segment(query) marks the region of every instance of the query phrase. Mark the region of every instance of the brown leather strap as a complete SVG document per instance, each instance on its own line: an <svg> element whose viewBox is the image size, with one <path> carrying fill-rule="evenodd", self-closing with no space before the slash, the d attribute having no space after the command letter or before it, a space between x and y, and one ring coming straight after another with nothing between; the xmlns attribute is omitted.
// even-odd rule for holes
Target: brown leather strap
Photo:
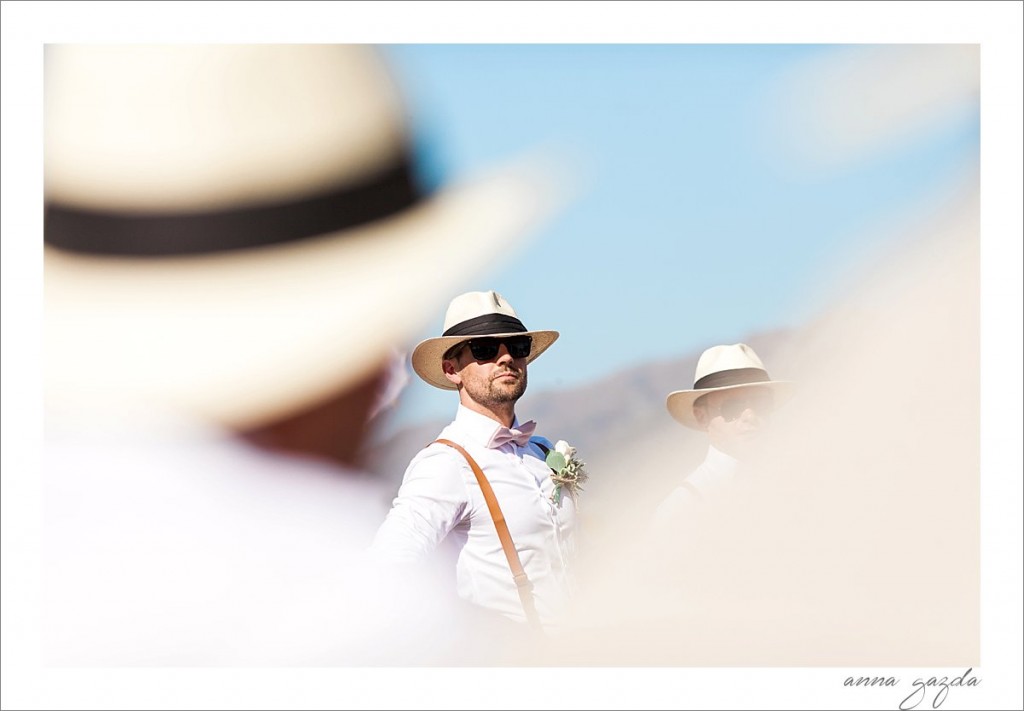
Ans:
<svg viewBox="0 0 1024 711"><path fill-rule="evenodd" d="M692 496L699 500L703 498L699 490L691 483L687 481L683 481L681 485L683 488L690 492Z"/></svg>
<svg viewBox="0 0 1024 711"><path fill-rule="evenodd" d="M434 442L449 446L461 453L468 463L474 474L480 487L495 526L511 571L528 622L538 630L543 630L536 610L532 592L532 586L523 568L518 554L494 492L482 470L469 453L461 445L446 439L438 439Z"/></svg>

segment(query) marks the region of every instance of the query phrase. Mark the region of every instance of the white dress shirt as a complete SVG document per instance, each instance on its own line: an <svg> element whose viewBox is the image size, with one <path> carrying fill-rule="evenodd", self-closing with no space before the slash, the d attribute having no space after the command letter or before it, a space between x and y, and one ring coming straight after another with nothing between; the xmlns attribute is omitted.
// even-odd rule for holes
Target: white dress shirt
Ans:
<svg viewBox="0 0 1024 711"><path fill-rule="evenodd" d="M710 445L704 461L659 505L655 515L654 525L656 529L665 529L680 517L686 515L686 509L707 496L713 496L735 482L739 468L739 461Z"/></svg>
<svg viewBox="0 0 1024 711"><path fill-rule="evenodd" d="M443 542L454 547L457 593L462 599L517 621L526 621L523 608L493 521L480 488L468 463L456 449L434 442L412 459L392 508L377 533L371 551L382 561L405 563L420 562ZM570 594L570 562L574 552L577 515L575 501L566 493L557 504L551 500L554 486L543 452L533 442L524 447L509 442L491 450L485 445L501 426L494 420L460 405L455 419L438 436L462 445L485 473L499 503L526 574L533 585L533 593L540 619L546 626L555 624Z"/></svg>

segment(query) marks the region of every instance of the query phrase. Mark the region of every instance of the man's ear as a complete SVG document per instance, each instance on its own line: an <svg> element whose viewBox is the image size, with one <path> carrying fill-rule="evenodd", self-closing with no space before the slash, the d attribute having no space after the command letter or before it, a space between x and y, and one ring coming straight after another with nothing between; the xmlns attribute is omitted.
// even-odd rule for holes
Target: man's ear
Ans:
<svg viewBox="0 0 1024 711"><path fill-rule="evenodd" d="M461 385L461 375L456 366L456 362L450 359L446 359L442 361L442 368L446 378L452 383L457 386Z"/></svg>
<svg viewBox="0 0 1024 711"><path fill-rule="evenodd" d="M702 430L707 430L709 418L707 408L702 404L700 405L693 405L692 410L695 418Z"/></svg>

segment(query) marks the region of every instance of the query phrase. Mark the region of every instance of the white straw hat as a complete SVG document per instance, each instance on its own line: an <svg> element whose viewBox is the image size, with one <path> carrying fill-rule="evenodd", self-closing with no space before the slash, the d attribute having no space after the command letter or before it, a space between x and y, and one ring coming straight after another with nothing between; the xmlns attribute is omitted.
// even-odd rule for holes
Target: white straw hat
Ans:
<svg viewBox="0 0 1024 711"><path fill-rule="evenodd" d="M419 328L453 284L482 268L549 207L544 175L524 166L423 197L415 187L401 101L377 54L365 47L333 45L49 45L45 51L45 376L48 407L118 410L129 401L183 411L232 426L257 425L291 413L343 389L379 364L392 346Z"/></svg>
<svg viewBox="0 0 1024 711"><path fill-rule="evenodd" d="M674 391L667 396L666 405L671 416L685 426L694 429L701 429L693 411L693 405L696 400L710 392L748 388L754 386L771 388L779 398L790 397L792 383L785 381L775 381L771 380L761 360L750 346L739 343L730 345L720 345L709 348L702 353L696 366L693 389Z"/></svg>
<svg viewBox="0 0 1024 711"><path fill-rule="evenodd" d="M559 332L549 330L531 331L525 327L510 304L499 294L493 290L484 292L470 292L459 295L452 300L446 312L442 336L424 340L414 348L411 360L414 369L423 380L436 387L449 390L458 389L445 377L442 367L443 355L453 346L476 337L494 337L528 335L532 337L532 347L526 363L532 362L558 338Z"/></svg>

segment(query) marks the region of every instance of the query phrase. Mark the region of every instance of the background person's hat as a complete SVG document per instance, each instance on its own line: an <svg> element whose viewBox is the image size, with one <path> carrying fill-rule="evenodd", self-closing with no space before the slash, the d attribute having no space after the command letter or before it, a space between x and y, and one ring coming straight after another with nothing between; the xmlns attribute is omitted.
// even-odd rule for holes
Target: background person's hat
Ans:
<svg viewBox="0 0 1024 711"><path fill-rule="evenodd" d="M452 347L462 342L481 337L525 335L532 336L532 347L526 363L532 362L558 338L559 332L549 330L531 331L525 327L510 304L499 294L493 290L484 292L470 292L459 295L452 300L446 312L442 336L424 340L415 347L411 359L414 370L426 382L441 389L456 390L456 386L445 377L442 367L443 355Z"/></svg>
<svg viewBox="0 0 1024 711"><path fill-rule="evenodd" d="M667 396L666 405L671 416L685 426L694 429L701 429L693 411L693 402L709 392L747 388L752 386L769 387L776 392L777 399L791 396L791 383L787 381L775 381L771 380L762 362L752 348L744 343L711 347L702 353L696 366L693 389L672 392Z"/></svg>
<svg viewBox="0 0 1024 711"><path fill-rule="evenodd" d="M487 264L548 207L546 177L526 165L426 196L415 188L402 104L378 55L364 46L312 45L48 45L44 53L45 153L45 377L48 408L120 411L128 402L185 412L235 427L263 424L337 393L381 364L390 347L415 332L456 283Z"/></svg>

